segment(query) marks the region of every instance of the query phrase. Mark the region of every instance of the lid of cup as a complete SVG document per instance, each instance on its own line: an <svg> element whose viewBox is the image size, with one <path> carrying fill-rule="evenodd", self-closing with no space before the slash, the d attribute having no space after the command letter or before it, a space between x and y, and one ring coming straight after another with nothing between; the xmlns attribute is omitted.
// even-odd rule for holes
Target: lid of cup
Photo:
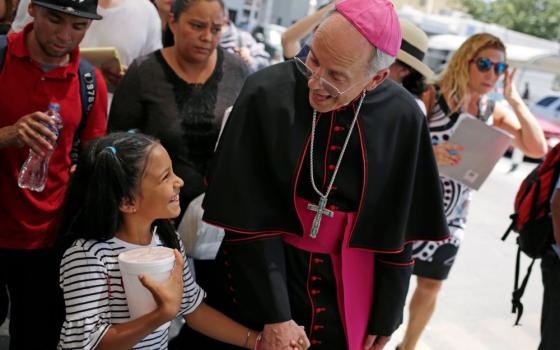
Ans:
<svg viewBox="0 0 560 350"><path fill-rule="evenodd" d="M118 255L118 260L128 263L148 264L155 263L161 263L171 261L169 260L174 260L175 256L172 249L165 247L146 247L144 248L140 248L132 249L128 251L122 253Z"/></svg>

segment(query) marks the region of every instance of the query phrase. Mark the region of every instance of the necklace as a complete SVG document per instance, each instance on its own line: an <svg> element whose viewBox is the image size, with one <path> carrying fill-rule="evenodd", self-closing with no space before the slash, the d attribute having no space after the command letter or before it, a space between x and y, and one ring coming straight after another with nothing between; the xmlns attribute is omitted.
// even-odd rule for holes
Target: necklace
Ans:
<svg viewBox="0 0 560 350"><path fill-rule="evenodd" d="M331 218L334 216L334 212L325 208L331 191L343 157L345 153L350 137L357 120L366 92L364 89L360 100L350 127L343 145L334 170L325 193L321 193L315 184L313 168L315 131L317 120L317 111L314 109L313 116L310 149L310 173L311 183L314 190L320 197L318 205L315 205L310 203L306 206L308 210L316 212L316 214L312 224L310 235L311 238L316 238L321 224L322 216L327 216Z"/></svg>

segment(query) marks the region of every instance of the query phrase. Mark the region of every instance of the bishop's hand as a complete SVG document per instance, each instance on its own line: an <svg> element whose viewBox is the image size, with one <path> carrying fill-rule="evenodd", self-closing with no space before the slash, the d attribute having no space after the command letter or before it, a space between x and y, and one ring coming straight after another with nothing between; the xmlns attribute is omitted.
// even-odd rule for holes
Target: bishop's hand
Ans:
<svg viewBox="0 0 560 350"><path fill-rule="evenodd" d="M309 349L310 344L303 327L299 326L292 320L284 322L271 324L266 324L263 330L263 337L259 349L264 350L281 350L304 349Z"/></svg>
<svg viewBox="0 0 560 350"><path fill-rule="evenodd" d="M366 350L382 350L389 341L391 338L390 336L386 336L368 335L364 343L363 349Z"/></svg>

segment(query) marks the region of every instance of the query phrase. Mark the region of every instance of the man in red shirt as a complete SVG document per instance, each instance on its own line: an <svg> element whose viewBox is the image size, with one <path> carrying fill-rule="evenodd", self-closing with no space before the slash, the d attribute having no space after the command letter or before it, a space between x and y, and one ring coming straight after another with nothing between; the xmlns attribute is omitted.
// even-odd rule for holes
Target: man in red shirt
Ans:
<svg viewBox="0 0 560 350"><path fill-rule="evenodd" d="M0 288L7 288L10 299L10 349L55 349L58 341L64 310L63 300L58 285L58 266L53 247L60 224L65 194L69 180L71 164L70 153L73 141L82 117L82 104L78 69L80 60L78 47L92 20L101 19L97 12L97 0L33 0L29 8L29 14L35 19L22 32L10 35L0 77ZM107 107L107 89L100 73L96 70L97 87L94 101L87 117L85 125L78 134L82 145L92 139L104 135L106 131ZM42 155L52 150L45 189L41 193L18 188L18 175L21 167L31 150ZM58 138L45 126L51 121L44 112L51 102L58 103L63 121L63 127Z"/></svg>

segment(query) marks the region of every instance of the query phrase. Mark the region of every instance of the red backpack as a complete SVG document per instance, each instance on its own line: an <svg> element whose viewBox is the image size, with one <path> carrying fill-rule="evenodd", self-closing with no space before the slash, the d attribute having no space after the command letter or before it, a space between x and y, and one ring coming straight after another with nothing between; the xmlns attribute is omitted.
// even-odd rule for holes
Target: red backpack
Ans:
<svg viewBox="0 0 560 350"><path fill-rule="evenodd" d="M514 325L518 325L523 311L523 306L520 300L523 294L535 260L541 257L553 241L553 233L552 220L550 214L550 201L560 174L560 144L558 144L546 155L542 163L537 166L522 182L516 196L514 206L515 211L510 217L513 221L501 239L505 240L512 230L518 233L517 241L518 247L516 262L514 288L512 295L512 313L518 312L517 319ZM526 276L519 287L520 255L521 251L533 259L527 270Z"/></svg>

